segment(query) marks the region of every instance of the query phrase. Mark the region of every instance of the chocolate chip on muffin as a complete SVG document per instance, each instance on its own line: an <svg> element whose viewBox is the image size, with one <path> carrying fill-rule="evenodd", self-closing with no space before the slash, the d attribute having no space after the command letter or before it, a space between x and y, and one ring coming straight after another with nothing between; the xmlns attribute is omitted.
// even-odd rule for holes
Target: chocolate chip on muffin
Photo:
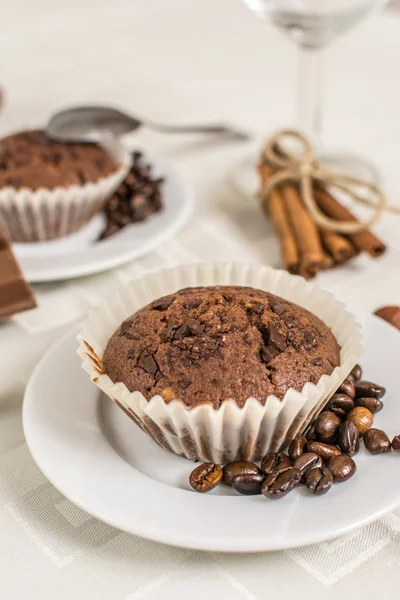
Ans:
<svg viewBox="0 0 400 600"><path fill-rule="evenodd" d="M244 287L227 286L185 289L155 301L128 318L109 340L103 358L104 369L113 382L123 382L130 391L138 390L148 399L159 393L167 403L177 397L188 407L208 401L217 409L224 400L234 399L240 408L248 397L255 397L263 406L268 396L273 394L282 399L289 387L301 391L306 382L317 382L323 374L329 375L340 362L340 349L331 331L320 319L303 308L267 292Z"/></svg>

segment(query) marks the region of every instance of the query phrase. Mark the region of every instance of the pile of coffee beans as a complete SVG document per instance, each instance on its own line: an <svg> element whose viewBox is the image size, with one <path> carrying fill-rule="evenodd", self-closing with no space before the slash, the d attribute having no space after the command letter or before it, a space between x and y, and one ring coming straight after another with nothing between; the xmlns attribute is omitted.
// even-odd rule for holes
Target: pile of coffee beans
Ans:
<svg viewBox="0 0 400 600"><path fill-rule="evenodd" d="M328 492L334 483L347 481L354 475L357 469L353 456L358 453L362 438L365 448L372 454L387 453L392 449L400 453L400 435L394 436L392 443L384 431L373 427L374 415L384 407L381 399L385 393L385 388L370 381L362 380L362 368L357 364L304 435L297 436L289 445L287 454L270 452L262 460L260 466L247 460L238 460L228 463L223 467L210 462L197 466L191 474L189 480L192 487L198 492L209 492L221 483L232 487L238 492L245 495L262 494L268 498L277 499L284 497L299 484L303 484L315 495L322 495Z"/></svg>
<svg viewBox="0 0 400 600"><path fill-rule="evenodd" d="M106 202L105 213L107 220L106 228L101 234L100 239L104 239L112 235L130 223L139 222L144 220L154 213L161 209L162 205L161 198L161 185L163 182L163 178L153 178L151 166L143 163L141 152L132 153L133 163L129 172L125 179L110 199Z"/></svg>

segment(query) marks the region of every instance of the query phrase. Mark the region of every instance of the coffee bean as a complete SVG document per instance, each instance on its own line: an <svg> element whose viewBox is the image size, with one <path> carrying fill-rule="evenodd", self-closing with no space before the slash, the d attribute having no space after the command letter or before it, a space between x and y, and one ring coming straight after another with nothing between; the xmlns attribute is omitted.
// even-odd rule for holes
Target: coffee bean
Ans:
<svg viewBox="0 0 400 600"><path fill-rule="evenodd" d="M325 411L327 410L334 413L339 417L344 417L354 406L354 402L350 397L345 394L339 393L335 393L331 398L325 407Z"/></svg>
<svg viewBox="0 0 400 600"><path fill-rule="evenodd" d="M330 459L327 464L328 469L332 472L333 478L335 482L342 482L347 480L353 476L357 469L356 464L352 458L346 455L339 455L341 456L336 456Z"/></svg>
<svg viewBox="0 0 400 600"><path fill-rule="evenodd" d="M355 382L360 380L362 376L362 369L360 365L358 364L356 364L351 371L349 375Z"/></svg>
<svg viewBox="0 0 400 600"><path fill-rule="evenodd" d="M135 159L127 176L114 193L107 201L105 207L105 212L107 219L106 227L100 237L101 240L111 235L129 223L142 221L152 214L161 209L161 185L163 181L161 178L153 179L148 165L142 164L141 158ZM82 170L78 170L77 175L82 183L88 180L87 176ZM69 151L71 158L76 159L79 157L73 151ZM100 162L96 160L96 167L100 168Z"/></svg>
<svg viewBox="0 0 400 600"><path fill-rule="evenodd" d="M398 435L394 437L392 441L392 447L394 451L399 452L400 452L400 435Z"/></svg>
<svg viewBox="0 0 400 600"><path fill-rule="evenodd" d="M391 444L389 439L386 433L382 430L374 428L370 428L364 435L364 444L367 450L372 454L378 454L382 453L389 452L391 448Z"/></svg>
<svg viewBox="0 0 400 600"><path fill-rule="evenodd" d="M328 492L332 486L333 482L333 476L331 471L326 467L320 468L314 468L309 471L306 475L305 482L307 487L317 496L322 495Z"/></svg>
<svg viewBox="0 0 400 600"><path fill-rule="evenodd" d="M235 490L244 495L253 495L260 494L262 485L265 478L265 475L261 473L250 473L246 474L236 475L232 480L232 486Z"/></svg>
<svg viewBox="0 0 400 600"><path fill-rule="evenodd" d="M221 467L211 462L209 462L200 465L193 470L189 479L190 484L196 491L204 493L212 490L221 482L223 474Z"/></svg>
<svg viewBox="0 0 400 600"><path fill-rule="evenodd" d="M315 428L315 421L308 429L305 435L305 436L308 441L313 441L317 440L317 436Z"/></svg>
<svg viewBox="0 0 400 600"><path fill-rule="evenodd" d="M304 436L297 436L299 437L294 438L290 444L289 446L288 453L291 460L293 461L300 457L304 452L305 447L307 443L307 438Z"/></svg>
<svg viewBox="0 0 400 600"><path fill-rule="evenodd" d="M329 411L323 411L318 417L315 423L315 430L318 441L321 441L328 444L333 441L337 432L339 426L341 422L340 418L335 414Z"/></svg>
<svg viewBox="0 0 400 600"><path fill-rule="evenodd" d="M386 306L379 309L373 313L377 316L383 319L398 329L400 329L400 306L392 305L394 306Z"/></svg>
<svg viewBox="0 0 400 600"><path fill-rule="evenodd" d="M298 469L301 473L303 477L310 469L322 467L322 458L317 454L313 452L306 452L296 459L293 464L293 468Z"/></svg>
<svg viewBox="0 0 400 600"><path fill-rule="evenodd" d="M271 452L266 455L263 459L261 463L261 470L264 474L277 473L281 473L290 468L291 466L291 460L286 454L282 453L277 453Z"/></svg>
<svg viewBox="0 0 400 600"><path fill-rule="evenodd" d="M242 475L258 474L261 472L259 468L255 463L245 460L237 460L226 464L223 468L223 478L222 480L224 484L231 486L233 478L237 476Z"/></svg>
<svg viewBox="0 0 400 600"><path fill-rule="evenodd" d="M352 421L349 420L342 423L339 428L338 437L338 443L339 447L343 453L349 456L353 456L355 454L359 451L359 435L358 430L356 426Z"/></svg>
<svg viewBox="0 0 400 600"><path fill-rule="evenodd" d="M363 397L359 398L356 398L354 402L356 406L361 406L368 409L369 410L373 413L379 412L383 407L383 402L380 400L376 398L372 397Z"/></svg>
<svg viewBox="0 0 400 600"><path fill-rule="evenodd" d="M361 406L357 406L349 412L346 418L346 420L352 421L356 427L360 436L363 436L368 429L372 426L373 422L373 414L369 410Z"/></svg>
<svg viewBox="0 0 400 600"><path fill-rule="evenodd" d="M160 298L154 301L152 305L152 309L154 310L163 311L167 309L172 303L175 299L175 297L173 296L169 296L161 298Z"/></svg>
<svg viewBox="0 0 400 600"><path fill-rule="evenodd" d="M306 448L308 452L314 452L320 456L324 460L328 460L334 456L341 455L341 451L335 446L326 444L316 441L311 441L307 443Z"/></svg>
<svg viewBox="0 0 400 600"><path fill-rule="evenodd" d="M351 378L346 378L342 383L337 390L337 394L338 393L344 394L348 396L352 399L354 399L356 394L355 386Z"/></svg>
<svg viewBox="0 0 400 600"><path fill-rule="evenodd" d="M302 476L300 471L294 468L290 468L281 473L272 481L267 477L262 486L262 494L271 499L277 499L281 498L291 491L299 482Z"/></svg>
<svg viewBox="0 0 400 600"><path fill-rule="evenodd" d="M385 395L386 389L378 384L365 380L361 380L355 383L356 397L374 397L380 399Z"/></svg>

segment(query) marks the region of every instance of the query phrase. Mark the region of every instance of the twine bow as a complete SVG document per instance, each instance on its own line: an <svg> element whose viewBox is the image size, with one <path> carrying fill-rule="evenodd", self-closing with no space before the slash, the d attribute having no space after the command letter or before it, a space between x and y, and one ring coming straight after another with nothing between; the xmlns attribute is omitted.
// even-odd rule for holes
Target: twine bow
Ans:
<svg viewBox="0 0 400 600"><path fill-rule="evenodd" d="M378 222L386 209L400 215L400 209L395 207L388 207L387 199L376 185L346 174L333 171L323 166L313 153L311 145L307 138L297 131L288 129L279 131L268 140L264 149L263 155L268 164L277 171L269 179L262 191L261 198L262 202L266 203L269 195L273 188L286 182L294 182L298 183L302 199L313 220L319 225L329 230L347 234L358 233L371 227ZM373 209L372 217L364 221L338 221L327 216L320 210L314 198L313 189L314 184L336 188L347 195L355 202ZM288 139L294 140L301 148L301 153L295 153L288 149L284 142ZM363 197L358 194L356 189L369 192L369 198Z"/></svg>

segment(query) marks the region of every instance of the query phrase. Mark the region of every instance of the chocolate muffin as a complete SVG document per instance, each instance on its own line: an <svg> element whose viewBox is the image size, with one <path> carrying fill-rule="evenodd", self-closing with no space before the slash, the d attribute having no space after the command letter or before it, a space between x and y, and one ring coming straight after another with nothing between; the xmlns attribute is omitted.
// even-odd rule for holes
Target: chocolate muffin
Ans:
<svg viewBox="0 0 400 600"><path fill-rule="evenodd" d="M253 397L263 405L270 394L282 399L289 387L300 391L307 382L317 383L322 375L329 375L340 362L340 348L330 329L317 317L302 307L267 292L245 287L219 287L188 288L154 301L124 321L108 342L103 357L103 368L112 381L124 383L129 391L140 391L148 400L158 393L167 402L179 398L188 408L208 401L217 409L226 400L234 400L241 408L248 397Z"/></svg>
<svg viewBox="0 0 400 600"><path fill-rule="evenodd" d="M111 196L129 171L131 160L129 154L117 140L107 143L107 148L91 143L64 143L51 140L41 129L16 133L0 140L0 221L8 237L15 242L34 242L59 238L79 230L97 214L103 210L106 200Z"/></svg>
<svg viewBox="0 0 400 600"><path fill-rule="evenodd" d="M24 131L11 135L0 140L0 188L10 186L16 189L26 187L34 191L40 188L53 189L59 187L67 187L96 181L111 174L117 167L111 158L100 146L90 143L74 143L68 144L52 140L41 130Z"/></svg>

